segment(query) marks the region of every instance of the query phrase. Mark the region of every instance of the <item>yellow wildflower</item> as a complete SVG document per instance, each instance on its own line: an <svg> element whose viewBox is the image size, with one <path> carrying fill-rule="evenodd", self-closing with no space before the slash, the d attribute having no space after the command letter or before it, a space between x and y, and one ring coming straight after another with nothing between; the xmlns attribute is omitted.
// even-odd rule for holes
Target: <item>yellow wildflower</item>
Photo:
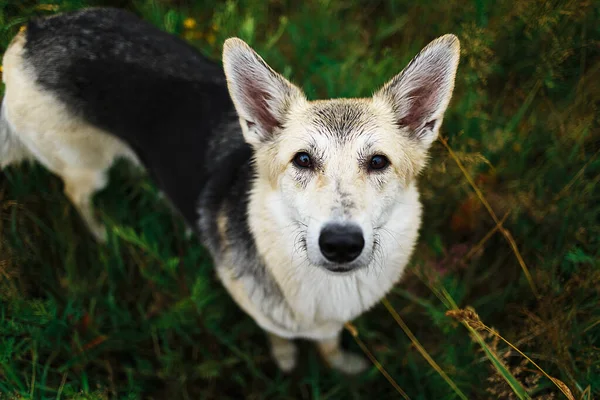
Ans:
<svg viewBox="0 0 600 400"><path fill-rule="evenodd" d="M183 23L184 27L187 29L194 29L197 25L197 23L195 19L191 18L186 18Z"/></svg>

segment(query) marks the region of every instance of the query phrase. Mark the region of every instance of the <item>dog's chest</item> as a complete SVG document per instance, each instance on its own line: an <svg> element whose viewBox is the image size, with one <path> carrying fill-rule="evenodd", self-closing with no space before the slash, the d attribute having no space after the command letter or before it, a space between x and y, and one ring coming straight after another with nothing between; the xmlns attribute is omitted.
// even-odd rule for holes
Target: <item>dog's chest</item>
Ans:
<svg viewBox="0 0 600 400"><path fill-rule="evenodd" d="M297 274L289 275L282 280L274 276L281 291L278 295L268 294L264 289L264 282L258 282L252 275L236 278L231 275L231 269L222 264L218 269L221 280L236 302L264 329L283 337L300 337L314 339L332 337L342 329L344 323L356 317L374 305L389 289L400 275L400 271L376 274L375 271L365 271L361 273L344 276L331 276L324 271L316 270L312 271L306 270Z"/></svg>
<svg viewBox="0 0 600 400"><path fill-rule="evenodd" d="M324 270L312 267L309 271L298 271L294 276L284 280L279 280L282 290L295 313L299 325L318 325L326 322L337 321L340 325L358 316L373 306L391 287L398 279L400 270L365 270L352 274L340 276L333 275Z"/></svg>

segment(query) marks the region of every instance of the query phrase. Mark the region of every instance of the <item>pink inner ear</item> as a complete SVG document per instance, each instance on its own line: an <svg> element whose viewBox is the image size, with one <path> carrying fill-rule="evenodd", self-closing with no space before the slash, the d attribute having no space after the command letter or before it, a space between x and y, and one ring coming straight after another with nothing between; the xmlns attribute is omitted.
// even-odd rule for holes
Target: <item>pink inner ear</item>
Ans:
<svg viewBox="0 0 600 400"><path fill-rule="evenodd" d="M280 122L274 116L268 106L268 101L273 98L254 81L248 78L244 78L243 83L242 82L245 93L244 99L251 114L251 117L255 119L255 121L249 121L254 122L259 125L262 129L268 133L272 133L275 128L280 126Z"/></svg>
<svg viewBox="0 0 600 400"><path fill-rule="evenodd" d="M423 124L433 122L429 120L437 105L438 97L435 86L431 84L436 81L430 83L426 86L418 87L411 92L405 101L408 102L408 109L402 118L398 120L399 125L409 127L411 131L421 128Z"/></svg>

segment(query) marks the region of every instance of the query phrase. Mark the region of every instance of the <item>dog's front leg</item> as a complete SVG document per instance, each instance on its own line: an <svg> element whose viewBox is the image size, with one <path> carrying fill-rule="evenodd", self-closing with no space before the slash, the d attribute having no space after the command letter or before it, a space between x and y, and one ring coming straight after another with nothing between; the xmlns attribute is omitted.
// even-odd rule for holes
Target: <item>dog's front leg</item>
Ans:
<svg viewBox="0 0 600 400"><path fill-rule="evenodd" d="M271 353L278 367L284 372L291 372L296 365L297 350L296 346L292 340L280 337L271 333L268 333L271 347Z"/></svg>
<svg viewBox="0 0 600 400"><path fill-rule="evenodd" d="M320 353L329 366L342 372L348 374L356 374L365 370L368 365L367 361L361 356L348 351L343 350L341 347L341 332L332 338L317 340L317 345Z"/></svg>

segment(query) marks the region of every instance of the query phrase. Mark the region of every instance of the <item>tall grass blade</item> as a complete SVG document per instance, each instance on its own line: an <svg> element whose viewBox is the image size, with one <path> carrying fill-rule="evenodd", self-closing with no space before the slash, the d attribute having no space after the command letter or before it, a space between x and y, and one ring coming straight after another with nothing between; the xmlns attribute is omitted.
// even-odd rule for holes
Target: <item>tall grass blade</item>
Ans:
<svg viewBox="0 0 600 400"><path fill-rule="evenodd" d="M417 339L408 326L385 297L382 302L398 324L409 338L419 352L431 366L446 382L461 399L468 399L465 395L452 380L433 359Z"/></svg>

